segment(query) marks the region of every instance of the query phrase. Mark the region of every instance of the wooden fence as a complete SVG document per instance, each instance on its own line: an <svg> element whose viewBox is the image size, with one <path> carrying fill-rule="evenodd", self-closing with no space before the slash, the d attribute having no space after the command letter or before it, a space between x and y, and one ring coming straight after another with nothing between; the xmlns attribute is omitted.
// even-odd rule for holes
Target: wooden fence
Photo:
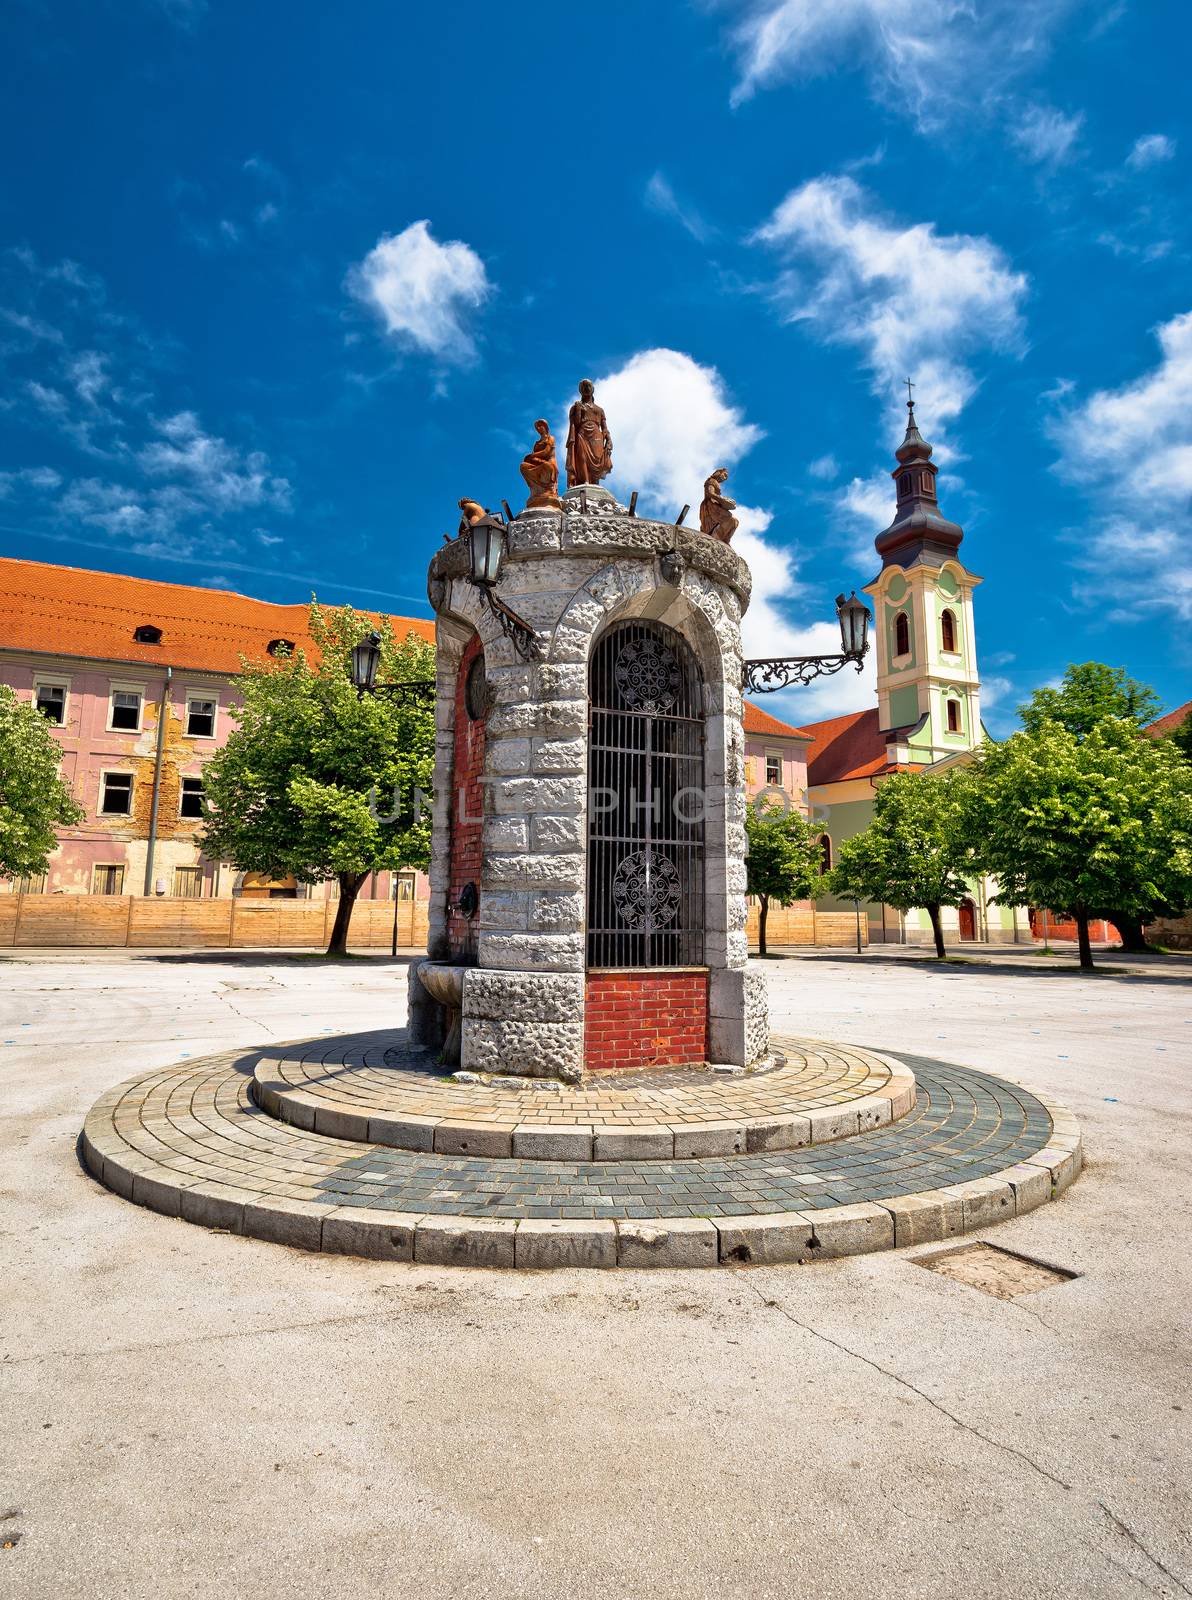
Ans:
<svg viewBox="0 0 1192 1600"><path fill-rule="evenodd" d="M856 918L852 912L819 912L814 907L798 905L787 907L771 905L767 920L767 946L808 945L839 948L854 948L856 941ZM747 924L747 935L752 946L758 942L759 907L750 903ZM868 944L868 918L863 913L860 919L862 946Z"/></svg>
<svg viewBox="0 0 1192 1600"><path fill-rule="evenodd" d="M0 945L55 947L86 946L259 948L264 947L323 948L329 939L338 902L316 901L219 899L199 900L121 896L20 894L0 896ZM395 910L392 902L356 901L349 930L349 944L361 948L390 948ZM425 949L427 933L427 902L418 900L397 903L398 947Z"/></svg>

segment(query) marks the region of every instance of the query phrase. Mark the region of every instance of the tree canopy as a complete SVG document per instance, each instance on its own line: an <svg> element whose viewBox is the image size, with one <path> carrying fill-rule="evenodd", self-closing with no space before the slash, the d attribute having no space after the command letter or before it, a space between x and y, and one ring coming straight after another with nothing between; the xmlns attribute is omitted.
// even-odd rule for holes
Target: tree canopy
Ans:
<svg viewBox="0 0 1192 1600"><path fill-rule="evenodd" d="M264 663L244 661L238 725L205 768L206 820L201 843L205 852L242 870L292 876L304 884L337 878L341 897L328 951L344 952L352 907L361 885L372 871L425 867L430 853L429 805L418 815L418 795L431 792L435 738L433 701L398 703L380 695L358 695L350 680L350 651L375 625L348 607L324 610L312 602L309 627L320 653L314 664L301 652ZM414 634L398 640L387 622L381 627L382 653L377 682L434 679L434 647Z"/></svg>
<svg viewBox="0 0 1192 1600"><path fill-rule="evenodd" d="M14 879L45 874L49 856L57 844L56 828L80 822L85 815L60 775L61 751L43 714L32 704L20 700L9 686L0 685L0 876Z"/></svg>
<svg viewBox="0 0 1192 1600"><path fill-rule="evenodd" d="M1177 911L1192 902L1192 769L1170 741L1142 737L1133 718L1103 718L1083 734L1052 720L1015 734L1003 744L985 744L975 756L966 831L979 867L998 878L998 900L1003 904L1044 906L1072 916L1077 922L1082 967L1092 968L1088 922L1110 905L1136 917L1151 917L1160 909Z"/></svg>
<svg viewBox="0 0 1192 1600"><path fill-rule="evenodd" d="M929 913L937 957L946 956L939 910L944 906L958 906L970 893L965 874L970 868L962 826L962 800L971 780L963 770L940 775L911 772L897 773L881 784L875 796L873 820L868 828L838 845L836 865L828 876L829 890L841 898L884 903L903 911L921 907Z"/></svg>
<svg viewBox="0 0 1192 1600"><path fill-rule="evenodd" d="M1160 710L1160 699L1150 687L1128 676L1124 668L1116 668L1097 662L1069 665L1059 688L1047 687L1034 691L1029 702L1018 710L1026 732L1036 733L1048 722L1058 723L1078 739L1084 739L1104 718L1127 719L1140 727L1156 719Z"/></svg>
<svg viewBox="0 0 1192 1600"><path fill-rule="evenodd" d="M778 803L764 803L746 807L745 822L748 845L747 865L747 893L759 898L759 954L766 956L766 928L770 901L785 905L813 896L818 891L822 862L822 850L819 831L799 812Z"/></svg>

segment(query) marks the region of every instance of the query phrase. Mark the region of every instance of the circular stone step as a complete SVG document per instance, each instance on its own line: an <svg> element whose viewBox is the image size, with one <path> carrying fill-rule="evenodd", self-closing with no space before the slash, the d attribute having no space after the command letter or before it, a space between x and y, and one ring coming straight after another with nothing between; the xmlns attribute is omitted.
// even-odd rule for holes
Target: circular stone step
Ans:
<svg viewBox="0 0 1192 1600"><path fill-rule="evenodd" d="M933 1060L902 1057L915 1074L919 1093L913 1110L897 1122L829 1147L711 1159L607 1163L570 1163L439 1155L354 1143L307 1132L268 1116L251 1100L243 1053L230 1052L136 1077L102 1095L87 1117L81 1148L90 1173L125 1199L186 1221L306 1249L427 1263L499 1266L686 1266L807 1260L923 1243L978 1229L1032 1209L1062 1192L1081 1170L1081 1135L1069 1112L998 1079Z"/></svg>
<svg viewBox="0 0 1192 1600"><path fill-rule="evenodd" d="M845 1139L903 1117L915 1104L915 1073L902 1062L867 1050L808 1040L781 1039L779 1063L762 1070L730 1075L694 1066L593 1074L579 1087L543 1079L479 1078L460 1082L425 1052L408 1049L404 1029L387 1034L307 1041L268 1051L254 1066L252 1094L263 1111L298 1128L343 1139L438 1154L571 1161L671 1160L793 1150Z"/></svg>

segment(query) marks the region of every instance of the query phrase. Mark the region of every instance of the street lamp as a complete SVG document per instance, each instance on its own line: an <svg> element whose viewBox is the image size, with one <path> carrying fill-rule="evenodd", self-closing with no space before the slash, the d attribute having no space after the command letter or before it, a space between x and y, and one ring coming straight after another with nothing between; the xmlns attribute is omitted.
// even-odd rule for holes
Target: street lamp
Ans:
<svg viewBox="0 0 1192 1600"><path fill-rule="evenodd" d="M471 561L471 581L485 590L498 582L505 551L506 537L506 526L496 517L486 515L472 524L468 530Z"/></svg>
<svg viewBox="0 0 1192 1600"><path fill-rule="evenodd" d="M853 591L847 601L842 594L837 597L837 614L840 625L843 651L846 657L857 662L858 667L867 650L867 636L870 613Z"/></svg>
<svg viewBox="0 0 1192 1600"><path fill-rule="evenodd" d="M837 615L841 633L842 653L835 655L809 656L751 659L744 662L743 687L749 693L769 693L796 685L806 685L819 676L834 674L850 663L860 672L869 647L867 637L871 614L853 592L846 601L842 593L836 599Z"/></svg>
<svg viewBox="0 0 1192 1600"><path fill-rule="evenodd" d="M352 648L351 655L351 676L353 684L361 695L375 692L375 681L381 653L381 635L373 630Z"/></svg>

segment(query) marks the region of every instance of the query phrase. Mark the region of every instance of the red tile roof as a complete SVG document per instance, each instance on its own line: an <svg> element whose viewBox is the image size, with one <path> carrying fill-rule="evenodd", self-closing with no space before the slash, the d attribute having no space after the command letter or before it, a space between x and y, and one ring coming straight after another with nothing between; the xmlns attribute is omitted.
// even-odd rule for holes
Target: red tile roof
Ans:
<svg viewBox="0 0 1192 1600"><path fill-rule="evenodd" d="M279 605L223 590L196 587L0 557L0 648L111 661L160 664L223 673L239 673L241 655L262 658L271 639L284 638L317 656L307 628L308 605ZM426 619L391 618L399 638L411 631L433 642L435 625ZM148 623L163 630L160 644L136 643L134 629Z"/></svg>
<svg viewBox="0 0 1192 1600"><path fill-rule="evenodd" d="M1173 732L1192 716L1192 701L1189 701L1148 725L1145 731L1154 738L1163 737Z"/></svg>
<svg viewBox="0 0 1192 1600"><path fill-rule="evenodd" d="M872 776L890 769L886 754L886 739L878 724L878 708L871 708L808 725L802 731L814 741L807 753L809 784L816 785Z"/></svg>
<svg viewBox="0 0 1192 1600"><path fill-rule="evenodd" d="M803 730L783 722L750 701L744 701L743 726L746 735L799 738L805 740L808 736Z"/></svg>

